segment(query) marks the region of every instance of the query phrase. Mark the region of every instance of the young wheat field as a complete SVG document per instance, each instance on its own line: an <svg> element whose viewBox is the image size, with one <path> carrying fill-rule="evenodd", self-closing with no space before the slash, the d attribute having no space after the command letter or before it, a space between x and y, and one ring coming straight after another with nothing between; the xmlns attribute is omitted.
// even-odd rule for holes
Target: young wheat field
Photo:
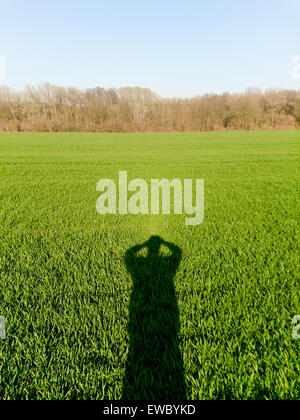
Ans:
<svg viewBox="0 0 300 420"><path fill-rule="evenodd" d="M299 216L299 173L300 131L269 131L260 132L99 134L95 133L0 133L0 315L6 319L6 338L0 341L0 399L151 399L155 398L220 399L300 399L300 341L292 337L292 319L300 314L299 239L297 232ZM117 184L119 171L127 171L128 179L141 178L149 182L154 178L205 179L205 215L203 225L185 226L185 215L99 215L96 210L98 180L111 177ZM146 242L154 249L158 243L172 247L178 258L171 268L162 259L158 270L154 257L153 264L140 266L131 260L131 249Z"/></svg>

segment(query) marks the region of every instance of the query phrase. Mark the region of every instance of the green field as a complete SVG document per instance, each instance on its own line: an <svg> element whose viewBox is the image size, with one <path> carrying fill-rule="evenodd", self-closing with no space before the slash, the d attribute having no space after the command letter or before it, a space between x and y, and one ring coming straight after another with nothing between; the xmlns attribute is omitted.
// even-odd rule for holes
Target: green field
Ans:
<svg viewBox="0 0 300 420"><path fill-rule="evenodd" d="M300 313L298 220L299 214L299 173L300 131L271 131L265 132L107 134L87 133L0 133L0 227L0 314L6 318L6 340L0 340L0 399L150 399L154 398L223 399L300 399L300 341L292 338L292 318ZM129 178L205 179L205 220L201 226L185 226L185 215L101 216L96 212L96 184L102 177L117 180L119 170L127 170ZM148 240L155 234L175 248L178 258L172 267L167 264L139 268L132 263L129 249Z"/></svg>

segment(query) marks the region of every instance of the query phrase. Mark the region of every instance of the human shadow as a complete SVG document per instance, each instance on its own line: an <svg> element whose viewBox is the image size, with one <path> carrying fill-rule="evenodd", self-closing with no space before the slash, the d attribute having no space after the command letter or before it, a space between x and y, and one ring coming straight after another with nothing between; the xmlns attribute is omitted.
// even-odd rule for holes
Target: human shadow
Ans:
<svg viewBox="0 0 300 420"><path fill-rule="evenodd" d="M178 306L173 281L174 276L179 266L182 255L180 248L173 244L165 241L156 235L143 244L134 246L126 252L125 260L127 268L133 279L133 291L131 296L129 313L128 332L130 340L122 396L122 400L181 400L186 399L186 388L184 376L183 364L179 348L178 335L180 327ZM162 247L169 253L165 257L161 251ZM146 252L146 257L142 254Z"/></svg>

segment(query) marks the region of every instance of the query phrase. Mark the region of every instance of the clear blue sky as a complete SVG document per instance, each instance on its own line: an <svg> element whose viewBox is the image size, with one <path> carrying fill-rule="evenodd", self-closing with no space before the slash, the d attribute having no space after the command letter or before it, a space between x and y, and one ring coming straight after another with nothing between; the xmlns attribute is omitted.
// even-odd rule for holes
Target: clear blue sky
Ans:
<svg viewBox="0 0 300 420"><path fill-rule="evenodd" d="M186 97L209 92L242 91L249 86L300 89L300 82L291 77L292 57L300 54L300 0L98 0L0 0L0 56L5 56L7 61L7 79L1 83L19 89L28 84L38 84L46 81L55 84L83 88L99 86L106 87L137 86L148 87L163 96L179 96Z"/></svg>

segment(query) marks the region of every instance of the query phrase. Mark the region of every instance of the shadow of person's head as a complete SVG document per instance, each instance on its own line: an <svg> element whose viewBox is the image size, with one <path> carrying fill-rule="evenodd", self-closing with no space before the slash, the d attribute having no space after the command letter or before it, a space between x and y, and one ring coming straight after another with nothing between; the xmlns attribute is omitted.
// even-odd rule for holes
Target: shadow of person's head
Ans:
<svg viewBox="0 0 300 420"><path fill-rule="evenodd" d="M143 260L149 264L149 268L153 269L157 268L156 262L163 261L170 261L174 266L175 270L177 269L179 264L181 260L181 252L180 248L173 244L164 240L158 236L151 236L149 240L142 244L136 245L128 250L125 257L127 268L136 262L140 264ZM162 248L167 249L167 253L161 253Z"/></svg>

